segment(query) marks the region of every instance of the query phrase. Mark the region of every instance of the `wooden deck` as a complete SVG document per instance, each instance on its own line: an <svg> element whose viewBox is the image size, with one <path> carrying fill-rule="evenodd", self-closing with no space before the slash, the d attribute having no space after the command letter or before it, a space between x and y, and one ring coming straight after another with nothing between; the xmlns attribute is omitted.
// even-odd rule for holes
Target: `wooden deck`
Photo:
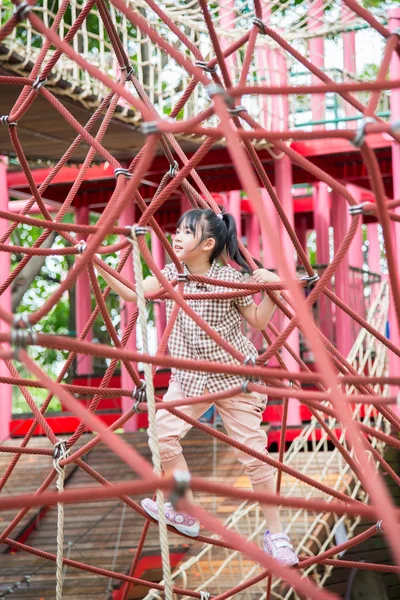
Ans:
<svg viewBox="0 0 400 600"><path fill-rule="evenodd" d="M120 501L111 500L103 502L65 505L65 556L84 563L124 573L128 573L143 525L143 518ZM14 600L29 598L52 600L55 596L55 563L20 552L11 553L6 546L1 546L0 594L21 580L21 588L12 594ZM245 476L231 449L218 442L214 450L212 439L193 429L183 442L185 455L193 474L209 478L214 477L236 487L251 488ZM186 574L187 584L179 576L175 583L188 589L194 589L220 569L221 573L206 589L212 593L231 589L233 581L239 581L254 567L254 576L260 568L244 557L235 556L224 564L231 552L214 548L210 554L204 554ZM55 506L41 511L32 509L10 537L15 539L29 532L25 544L55 553L57 510ZM63 598L73 600L108 598L113 589L119 588L119 582L68 567L66 571ZM35 491L44 480L51 467L51 458L23 455L3 494L12 494ZM320 518L310 539L303 540L317 514L304 512L296 518L291 530L291 539L296 546L302 543L302 554L314 554L326 538L330 525L330 515ZM100 444L86 458L87 462L109 480L115 482L136 478L127 465L114 456L106 446ZM159 552L158 527L151 524L137 576L156 581L161 579ZM175 568L190 557L199 554L203 546L197 542L170 533L169 537L172 563ZM377 536L364 551L362 546L347 553L345 558L369 560L386 563L390 561L384 536ZM240 502L229 498L216 498L200 494L196 497L201 505L224 521L238 509ZM324 467L332 455L323 451L307 466L310 457L307 452L298 452L290 464L297 469L307 469L307 474L318 480ZM260 540L263 532L262 516L257 508L252 508L233 528L248 537L259 529L254 541ZM68 472L67 489L93 485L93 480L79 468L71 467ZM326 584L341 595L347 584L349 571L339 569L334 571ZM124 434L124 438L150 460L146 432ZM340 465L333 460L322 481L335 486ZM242 593L239 598L255 600L265 588L264 583L251 591ZM3 531L17 511L4 511L0 516ZM282 517L286 526L292 519L296 511L282 510ZM147 594L144 588L134 588L130 598L142 598ZM4 471L11 458L4 454L0 456L0 474ZM293 478L283 476L282 493L289 491ZM399 593L398 579L389 576L394 594ZM345 478L339 488L348 492L349 479ZM35 443L41 446L50 445L41 437ZM216 470L213 475L213 452L216 451ZM29 588L24 581L24 576L31 576ZM84 444L92 436L86 435L79 442ZM400 595L388 595L388 600L399 599ZM311 489L304 485L304 497ZM362 522L356 532L367 525ZM324 496L316 492L313 497ZM142 496L133 498L140 502ZM211 533L203 530L204 535Z"/></svg>

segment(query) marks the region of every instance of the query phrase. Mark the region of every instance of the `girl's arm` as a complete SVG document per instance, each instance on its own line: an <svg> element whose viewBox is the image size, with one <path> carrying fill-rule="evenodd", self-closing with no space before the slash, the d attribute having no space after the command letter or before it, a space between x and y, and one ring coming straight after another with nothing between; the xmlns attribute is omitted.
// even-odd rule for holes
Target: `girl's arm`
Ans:
<svg viewBox="0 0 400 600"><path fill-rule="evenodd" d="M276 308L276 304L267 294L258 306L255 302L246 306L238 306L238 309L243 317L249 324L251 326L259 330L264 330L271 318ZM253 279L258 283L280 282L280 279L278 275L265 269L258 269L253 272ZM279 299L281 291L277 289L274 293Z"/></svg>
<svg viewBox="0 0 400 600"><path fill-rule="evenodd" d="M96 270L100 273L103 278L115 293L120 296L123 300L135 302L137 298L136 293L129 288L107 272L103 268L96 264L95 265ZM144 281L144 288L146 293L156 291L161 288L161 286L156 277L147 277Z"/></svg>

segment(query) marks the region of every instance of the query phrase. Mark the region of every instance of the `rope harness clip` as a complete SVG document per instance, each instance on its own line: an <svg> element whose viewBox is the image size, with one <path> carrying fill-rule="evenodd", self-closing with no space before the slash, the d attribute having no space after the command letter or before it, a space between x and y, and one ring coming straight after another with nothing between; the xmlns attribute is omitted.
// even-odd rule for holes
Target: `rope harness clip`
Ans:
<svg viewBox="0 0 400 600"><path fill-rule="evenodd" d="M60 440L55 443L53 451L53 465L55 469L59 475L63 475L63 470L65 467L60 467L60 461L66 459L69 454L69 450L64 440Z"/></svg>
<svg viewBox="0 0 400 600"><path fill-rule="evenodd" d="M210 74L212 74L216 73L217 69L216 65L212 66L214 67L209 67L207 62L205 61L198 60L196 61L195 61L194 65L200 68L206 72Z"/></svg>
<svg viewBox="0 0 400 600"><path fill-rule="evenodd" d="M174 486L171 493L170 501L175 510L177 510L177 505L180 499L182 499L185 495L190 486L191 476L189 472L177 470L173 474L174 482Z"/></svg>
<svg viewBox="0 0 400 600"><path fill-rule="evenodd" d="M145 402L147 401L146 390L146 382L140 379L141 383L140 387L136 386L135 387L132 393L132 399L136 400L133 406L133 411L137 414L147 412L147 411L140 410L138 406L140 402Z"/></svg>
<svg viewBox="0 0 400 600"><path fill-rule="evenodd" d="M243 380L241 391L242 389L242 393L250 393L248 389L248 384L254 381L254 377L248 377ZM251 364L256 367L256 359L254 356L248 355L245 359L243 365Z"/></svg>
<svg viewBox="0 0 400 600"><path fill-rule="evenodd" d="M313 285L320 279L318 273L314 273L314 275L306 275L301 277L300 280L301 281L306 282L305 288Z"/></svg>
<svg viewBox="0 0 400 600"><path fill-rule="evenodd" d="M171 179L172 178L176 177L177 174L179 170L179 166L176 160L174 163L170 165L170 167L168 173L167 173Z"/></svg>
<svg viewBox="0 0 400 600"><path fill-rule="evenodd" d="M356 148L360 148L363 146L365 139L365 130L367 126L367 125L376 123L376 119L373 117L364 117L361 122L361 124L358 130L358 131L352 140L350 140L352 145L356 147Z"/></svg>

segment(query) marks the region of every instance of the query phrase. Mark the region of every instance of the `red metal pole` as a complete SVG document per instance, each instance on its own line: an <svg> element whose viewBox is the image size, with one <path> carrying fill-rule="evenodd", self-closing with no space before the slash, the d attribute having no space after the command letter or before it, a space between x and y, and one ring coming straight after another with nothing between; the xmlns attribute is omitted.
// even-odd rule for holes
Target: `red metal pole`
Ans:
<svg viewBox="0 0 400 600"><path fill-rule="evenodd" d="M356 70L356 35L354 31L350 31L342 34L343 44L343 53L344 81L352 81L351 75L355 76ZM344 102L344 111L346 117L351 117L357 115L357 110L347 102ZM346 21L349 14L355 14L342 2L342 13L341 17L343 21ZM353 129L355 128L356 121L350 121L346 123L346 128Z"/></svg>
<svg viewBox="0 0 400 600"><path fill-rule="evenodd" d="M393 198L400 198L400 146L398 142L393 141L392 146L392 166L393 188ZM394 303L392 301L390 305L389 317L390 339L398 348L400 345L400 332L395 313ZM399 276L400 268L399 254L400 248L400 223L391 221L391 229L395 256L397 256L397 276ZM400 90L392 90L390 102L391 112L391 122L400 120ZM389 22L389 28L392 33L400 28L400 8L393 9L388 10ZM392 80L400 79L400 59L397 53L393 51L390 69L390 76ZM392 376L395 373L400 373L400 358L389 352L389 372ZM395 212L400 215L400 209L396 207ZM393 391L398 393L398 387Z"/></svg>
<svg viewBox="0 0 400 600"><path fill-rule="evenodd" d="M292 187L292 165L290 160L286 155L285 157L274 161L276 189L277 194L288 218L294 229L294 211L293 200L291 191ZM296 277L296 265L293 245L288 235L280 221L280 236L281 250L289 265L293 278ZM296 399L290 398L288 410L288 414L287 425L301 425L300 402ZM282 357L288 369L293 372L299 371L299 365L289 352L285 349L282 349ZM299 331L296 327L287 339L288 345L293 349L296 354L300 353L299 340ZM287 318L282 316L280 328L285 329L288 323Z"/></svg>
<svg viewBox="0 0 400 600"><path fill-rule="evenodd" d="M345 236L349 226L349 221L348 204L344 198L335 192L332 193L332 223L334 230L334 245L336 251ZM354 341L352 334L352 321L348 314L338 308L336 311L336 339L334 342L338 350L346 358ZM345 255L336 271L335 280L335 293L345 304L350 304L349 271L349 261L348 254Z"/></svg>
<svg viewBox="0 0 400 600"><path fill-rule="evenodd" d="M365 311L364 286L362 276L358 271L349 271L350 293L350 305L360 316L365 317ZM349 266L362 269L364 263L363 250L363 233L361 223L354 237L349 249L348 254ZM359 187L349 184L346 187L356 200L357 204L361 204L362 200L362 191ZM353 327L356 325L353 321Z"/></svg>
<svg viewBox="0 0 400 600"><path fill-rule="evenodd" d="M324 37L316 37L309 40L309 59L314 65L320 69L324 67ZM319 28L324 16L324 4L323 0L318 0L310 4L308 11L308 29L311 32ZM312 120L316 121L325 120L325 98L324 94L313 94L311 97L311 106ZM319 84L320 82L319 78L312 74L311 83L314 84ZM324 129L325 125L314 125L312 129Z"/></svg>
<svg viewBox="0 0 400 600"><path fill-rule="evenodd" d="M7 439L10 433L10 426L12 414L12 386L5 384L0 384L0 441ZM7 167L8 161L6 157L0 156L0 208L4 211L8 211L9 199L7 180ZM7 278L11 269L10 254L6 252L0 252L0 284ZM1 297L1 307L11 313L11 285L4 292ZM0 238L7 231L9 224L6 220L0 218ZM0 376L9 376L9 372L5 364L4 360L0 359ZM0 319L0 333L8 332L9 327L4 321Z"/></svg>

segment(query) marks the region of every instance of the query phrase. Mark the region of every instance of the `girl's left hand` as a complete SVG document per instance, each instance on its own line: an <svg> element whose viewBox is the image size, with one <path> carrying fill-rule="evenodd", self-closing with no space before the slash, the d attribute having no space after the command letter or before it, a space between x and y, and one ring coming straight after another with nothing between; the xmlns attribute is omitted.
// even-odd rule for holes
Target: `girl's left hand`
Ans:
<svg viewBox="0 0 400 600"><path fill-rule="evenodd" d="M253 275L252 276L254 280L258 283L265 283L276 282L280 281L280 280L279 276L275 273L267 270L268 269L260 268L262 269L257 269L253 271Z"/></svg>

